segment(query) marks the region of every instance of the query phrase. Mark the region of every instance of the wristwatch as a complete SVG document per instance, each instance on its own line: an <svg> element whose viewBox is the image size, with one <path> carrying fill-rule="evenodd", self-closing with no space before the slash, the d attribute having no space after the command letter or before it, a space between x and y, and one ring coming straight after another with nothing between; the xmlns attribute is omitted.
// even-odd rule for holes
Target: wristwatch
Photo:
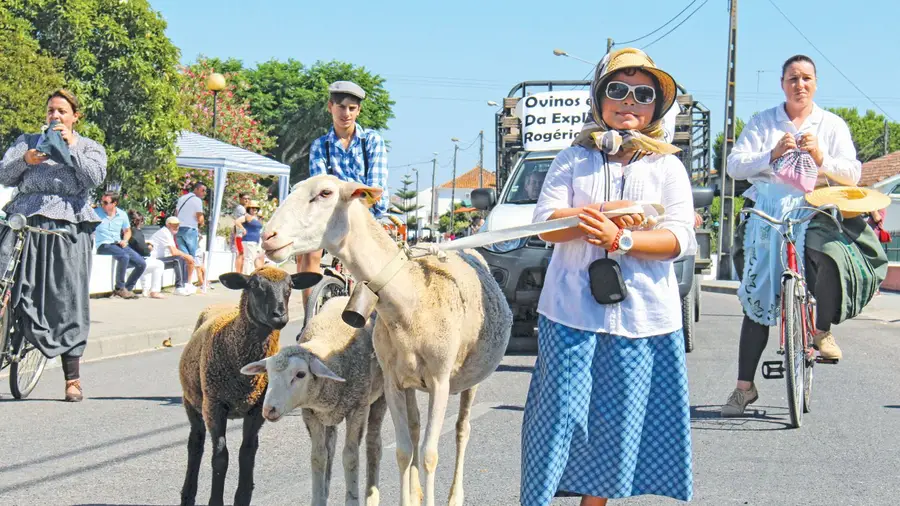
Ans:
<svg viewBox="0 0 900 506"><path fill-rule="evenodd" d="M628 253L633 246L633 239L631 230L627 229L622 229L619 234L610 251L610 255L624 255Z"/></svg>

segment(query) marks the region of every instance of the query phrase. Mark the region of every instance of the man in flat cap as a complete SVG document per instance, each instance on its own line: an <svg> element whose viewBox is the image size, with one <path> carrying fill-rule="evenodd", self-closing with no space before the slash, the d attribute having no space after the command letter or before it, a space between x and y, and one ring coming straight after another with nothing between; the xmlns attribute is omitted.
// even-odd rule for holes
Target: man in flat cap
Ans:
<svg viewBox="0 0 900 506"><path fill-rule="evenodd" d="M356 182L385 190L380 201L371 207L371 211L377 219L387 212L389 196L387 192L388 174L386 149L382 138L376 131L362 128L356 121L361 111L361 103L366 97L365 91L358 85L349 81L336 81L329 86L330 96L326 107L332 116L333 126L325 135L313 141L310 148L309 167L310 177L326 174L335 176L342 180ZM298 256L296 262L298 272L320 272L322 251ZM304 302L308 299L311 289L303 290Z"/></svg>

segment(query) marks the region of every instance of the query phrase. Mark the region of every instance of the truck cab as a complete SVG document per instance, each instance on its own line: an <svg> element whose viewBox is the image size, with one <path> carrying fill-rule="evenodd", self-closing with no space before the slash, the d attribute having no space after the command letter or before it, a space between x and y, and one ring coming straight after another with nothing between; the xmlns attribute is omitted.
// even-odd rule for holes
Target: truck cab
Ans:
<svg viewBox="0 0 900 506"><path fill-rule="evenodd" d="M527 142L528 139L547 139L546 133L527 127L541 122L530 115L526 104L549 104L556 100L563 107L574 102L575 98L584 95L566 94L566 90L589 87L589 81L561 81L557 82L529 82L517 84L504 102L503 110L497 113L497 161L498 189L479 189L472 192L472 205L488 213L481 231L493 231L530 223L543 181L557 153L571 143L572 132L580 131L581 127L571 110L548 110L541 113L549 124L556 118L569 117L569 131L564 130L551 142ZM554 247L535 236L527 238L491 244L478 249L489 265L491 272L503 291L514 315L514 325L510 343L510 351L530 351L536 349L537 306L546 272ZM698 231L698 257L685 256L674 264L682 302L687 351L693 349L693 323L699 320L699 274L709 267L709 233ZM702 164L708 181L709 153L708 138L705 151L691 145L694 139L692 122L696 110L704 111L686 95L680 96L681 109L673 127L673 143L682 148L682 158L695 184L703 180L704 170L691 170ZM700 187L694 190L695 209L711 205L714 190ZM527 94L536 87L546 89L539 93ZM708 111L705 111L706 130L708 134ZM520 99L532 96L528 101Z"/></svg>

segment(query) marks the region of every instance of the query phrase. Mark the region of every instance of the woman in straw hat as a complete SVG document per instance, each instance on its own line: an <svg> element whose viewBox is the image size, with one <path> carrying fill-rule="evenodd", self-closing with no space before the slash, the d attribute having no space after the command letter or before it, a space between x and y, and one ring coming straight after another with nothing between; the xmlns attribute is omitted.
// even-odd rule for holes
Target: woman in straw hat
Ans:
<svg viewBox="0 0 900 506"><path fill-rule="evenodd" d="M250 200L246 207L247 213L235 221L235 225L239 232L243 237L242 241L244 252L244 259L242 269L242 273L249 274L255 269L256 258L260 251L260 233L263 226L263 221L259 215L260 205L256 200Z"/></svg>
<svg viewBox="0 0 900 506"><path fill-rule="evenodd" d="M658 68L646 54L633 48L610 53L597 67L591 89L593 122L583 130L571 147L559 152L545 178L534 214L535 221L578 216L581 222L577 228L544 234L542 239L556 244L539 303L539 351L525 408L522 435L521 505L548 505L556 494L581 496L583 505L605 505L607 499L654 493L687 501L692 497L690 420L680 301L672 261L696 249L689 178L672 145L665 142L662 118L675 102L675 79ZM602 213L630 206L640 200L664 205L666 220L647 228L641 214L609 219ZM616 260L628 292L621 298L591 290L600 278L616 273L593 268L599 265L609 268L608 257Z"/></svg>
<svg viewBox="0 0 900 506"><path fill-rule="evenodd" d="M796 55L784 62L781 85L785 95L784 103L755 115L745 127L727 161L727 171L732 178L751 181L753 185L745 194L745 202L777 218L798 207L825 204L827 200L814 199L821 191L805 195L805 189L789 184L776 167L791 155L806 158L807 164L818 176L817 187L829 184L824 176L839 185L854 186L860 178L861 168L847 125L841 118L818 107L813 100L817 88L816 66L808 56ZM798 251L805 252L805 276L817 300L816 343L820 356L839 360L843 355L831 332L831 326L858 314L869 301L885 277L887 259L874 234L861 218L845 219L842 235L827 216L818 216L809 223L795 227ZM783 239L758 217L741 222L735 233L735 268L742 281L738 294L745 314L741 328L737 385L722 408L722 416L741 416L747 406L759 398L753 381L758 364L767 343L770 327L776 325L780 312L780 280L783 269L781 256ZM800 219L812 211L799 209L792 216Z"/></svg>

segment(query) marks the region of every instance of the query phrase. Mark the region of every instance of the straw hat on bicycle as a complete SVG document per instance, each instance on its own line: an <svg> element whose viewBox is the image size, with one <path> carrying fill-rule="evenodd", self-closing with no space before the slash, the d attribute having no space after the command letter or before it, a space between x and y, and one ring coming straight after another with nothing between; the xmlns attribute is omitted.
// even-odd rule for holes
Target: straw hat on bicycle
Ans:
<svg viewBox="0 0 900 506"><path fill-rule="evenodd" d="M891 203L890 197L876 190L867 188L844 186L822 187L807 194L806 199L808 203L814 206L820 206L828 204L835 204L845 218L852 218L873 211L887 208Z"/></svg>

